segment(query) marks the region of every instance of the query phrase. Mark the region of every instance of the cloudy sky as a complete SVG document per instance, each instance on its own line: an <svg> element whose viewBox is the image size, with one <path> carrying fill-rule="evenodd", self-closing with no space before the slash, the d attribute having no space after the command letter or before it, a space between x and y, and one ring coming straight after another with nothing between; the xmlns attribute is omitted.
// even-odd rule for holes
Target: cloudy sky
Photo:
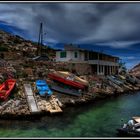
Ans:
<svg viewBox="0 0 140 140"><path fill-rule="evenodd" d="M131 68L135 65L140 62L140 3L78 3L43 3L35 2L33 3L0 3L0 28L14 34L20 35L26 39L29 39L37 42L40 22L44 23L43 24L44 38L43 42L54 47L62 47L59 45L57 46L56 44L66 43L83 44L81 45L90 49L102 51L120 57L126 64L127 68Z"/></svg>

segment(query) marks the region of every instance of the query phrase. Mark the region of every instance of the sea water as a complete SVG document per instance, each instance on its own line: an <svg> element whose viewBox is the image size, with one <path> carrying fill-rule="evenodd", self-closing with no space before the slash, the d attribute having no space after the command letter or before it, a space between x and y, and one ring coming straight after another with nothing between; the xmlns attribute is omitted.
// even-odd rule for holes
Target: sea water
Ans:
<svg viewBox="0 0 140 140"><path fill-rule="evenodd" d="M81 105L82 106L69 107L65 109L64 108L63 114L59 115L52 116L46 116L39 119L27 120L14 120L10 121L6 120L0 120L0 137L50 137L64 138L73 137L71 138L81 137L85 138L86 137L91 137L95 138L104 137L118 137L116 129L121 127L123 123L125 123L134 116L140 116L140 92L136 93L128 94L124 94L117 97L107 98L109 99L103 99L99 101L93 101L93 103Z"/></svg>

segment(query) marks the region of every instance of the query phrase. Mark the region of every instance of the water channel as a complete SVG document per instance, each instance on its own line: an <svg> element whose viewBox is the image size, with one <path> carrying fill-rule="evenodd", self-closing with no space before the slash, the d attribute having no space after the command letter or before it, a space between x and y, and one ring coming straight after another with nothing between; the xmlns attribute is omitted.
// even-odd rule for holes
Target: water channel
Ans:
<svg viewBox="0 0 140 140"><path fill-rule="evenodd" d="M51 116L45 116L40 119L26 120L14 120L10 121L6 120L0 120L0 137L58 137L112 137L117 137L116 128L119 128L123 123L128 121L132 116L140 116L140 92L135 92L137 93L125 94L116 97L112 97L107 99L103 99L99 101L93 101L93 103L83 105L74 107L69 107L65 109L64 110L63 114L59 115Z"/></svg>

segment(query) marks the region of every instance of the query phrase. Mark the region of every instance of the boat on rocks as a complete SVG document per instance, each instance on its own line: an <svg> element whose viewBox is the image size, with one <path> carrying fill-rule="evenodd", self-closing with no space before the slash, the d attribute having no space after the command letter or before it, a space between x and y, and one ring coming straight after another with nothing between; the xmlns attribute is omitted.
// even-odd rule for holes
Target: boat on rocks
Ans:
<svg viewBox="0 0 140 140"><path fill-rule="evenodd" d="M36 80L36 85L37 91L39 94L39 95L44 97L47 96L51 96L53 93L50 89L46 81L44 80Z"/></svg>
<svg viewBox="0 0 140 140"><path fill-rule="evenodd" d="M55 81L60 82L64 84L69 85L73 87L81 89L86 89L84 88L88 87L88 81L85 80L80 78L80 77L77 76L69 72L60 71L56 71L51 73L50 74L49 72L48 77L54 80Z"/></svg>
<svg viewBox="0 0 140 140"><path fill-rule="evenodd" d="M135 77L131 75L126 75L126 81L133 85L140 83L140 80Z"/></svg>
<svg viewBox="0 0 140 140"><path fill-rule="evenodd" d="M131 117L133 118L126 123L124 123L122 127L117 129L118 135L123 136L134 136L135 137L140 136L140 117Z"/></svg>
<svg viewBox="0 0 140 140"><path fill-rule="evenodd" d="M6 100L14 88L16 84L16 80L14 79L9 79L7 80L3 83L0 85L0 99L2 100Z"/></svg>
<svg viewBox="0 0 140 140"><path fill-rule="evenodd" d="M56 83L52 83L50 86L51 89L60 93L70 95L76 96L80 96L84 93L83 92L80 88L79 90L77 89L72 88L68 86L66 86Z"/></svg>
<svg viewBox="0 0 140 140"><path fill-rule="evenodd" d="M122 81L117 80L117 78L116 77L111 75L112 76L107 76L107 78L117 85L120 86L124 85L123 84Z"/></svg>

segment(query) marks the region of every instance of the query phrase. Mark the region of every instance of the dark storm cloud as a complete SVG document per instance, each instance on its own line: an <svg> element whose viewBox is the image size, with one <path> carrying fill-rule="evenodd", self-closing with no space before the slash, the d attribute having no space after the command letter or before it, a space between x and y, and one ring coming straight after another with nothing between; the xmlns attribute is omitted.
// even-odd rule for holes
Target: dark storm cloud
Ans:
<svg viewBox="0 0 140 140"><path fill-rule="evenodd" d="M125 3L22 3L18 4L14 3L2 4L1 2L0 7L0 20L7 22L10 25L16 26L21 29L27 32L26 37L37 41L39 29L40 22L43 22L44 32L48 33L44 37L44 41L48 42L85 43L100 43L104 42L110 44L114 44L115 40L116 41L123 44L118 47L128 47L123 45L126 44L124 43L128 44L139 40L140 36L140 3L129 3L131 4ZM22 32L17 33L22 35Z"/></svg>

